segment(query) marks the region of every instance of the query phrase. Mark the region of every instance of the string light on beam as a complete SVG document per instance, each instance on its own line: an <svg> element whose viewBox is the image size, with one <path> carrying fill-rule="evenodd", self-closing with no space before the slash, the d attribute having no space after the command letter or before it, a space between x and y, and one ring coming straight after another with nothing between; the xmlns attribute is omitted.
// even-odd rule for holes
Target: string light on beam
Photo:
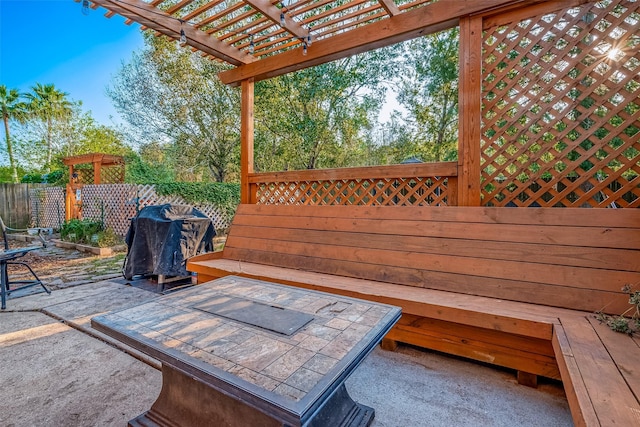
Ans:
<svg viewBox="0 0 640 427"><path fill-rule="evenodd" d="M285 16L284 12L281 12L280 17L280 23L281 27L284 27L286 24Z"/></svg>
<svg viewBox="0 0 640 427"><path fill-rule="evenodd" d="M89 0L83 0L82 3L81 9L81 13L86 16L88 16L90 12L90 9Z"/></svg>
<svg viewBox="0 0 640 427"><path fill-rule="evenodd" d="M303 53L302 51L303 56L307 56L308 50L308 46L306 41L303 41Z"/></svg>
<svg viewBox="0 0 640 427"><path fill-rule="evenodd" d="M184 21L180 20L179 20L181 28L180 29L180 35L179 42L179 46L185 46L187 43L187 39L186 34L183 28Z"/></svg>
<svg viewBox="0 0 640 427"><path fill-rule="evenodd" d="M255 50L254 38L253 34L250 34L249 52L250 54L254 54Z"/></svg>

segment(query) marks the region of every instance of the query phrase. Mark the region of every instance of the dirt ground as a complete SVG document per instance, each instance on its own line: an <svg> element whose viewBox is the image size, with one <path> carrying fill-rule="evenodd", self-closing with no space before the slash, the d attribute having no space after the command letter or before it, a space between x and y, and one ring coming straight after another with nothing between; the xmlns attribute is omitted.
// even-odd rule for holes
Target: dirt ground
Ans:
<svg viewBox="0 0 640 427"><path fill-rule="evenodd" d="M50 289L56 289L84 284L117 276L121 274L123 264L126 254L121 252L111 256L98 256L88 253L56 247L52 242L48 242L47 247L42 247L40 243L29 243L9 239L9 245L10 249L31 246L37 246L38 249L27 253L14 261L26 263ZM9 276L15 280L31 279L32 277L25 266L12 264L9 268Z"/></svg>

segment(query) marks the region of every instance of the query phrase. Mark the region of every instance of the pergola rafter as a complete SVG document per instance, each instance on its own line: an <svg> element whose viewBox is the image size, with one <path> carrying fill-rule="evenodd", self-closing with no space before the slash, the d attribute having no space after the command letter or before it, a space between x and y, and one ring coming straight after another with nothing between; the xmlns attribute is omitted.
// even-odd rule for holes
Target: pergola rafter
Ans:
<svg viewBox="0 0 640 427"><path fill-rule="evenodd" d="M455 0L349 0L343 3L332 0L155 0L91 0L92 8L101 6L108 10L107 17L118 14L127 18L127 23L136 22L160 35L179 40L182 30L187 38L187 45L204 55L224 61L237 68L221 74L221 78L225 83L237 85L244 79L252 78L257 81L396 43L458 25L460 17L491 12L500 9L543 3L548 5L569 3L568 1L514 0L461 1Z"/></svg>
<svg viewBox="0 0 640 427"><path fill-rule="evenodd" d="M640 207L638 120L640 83L637 72L640 42L637 33L639 11L638 0L618 0L612 3L583 0L485 0L479 1L431 0L93 0L91 7L104 6L109 17L115 12L161 35L179 39L183 30L189 47L205 56L234 66L218 75L223 83L241 87L241 203L260 203L256 196L262 193L268 202L285 197L289 202L310 185L315 192L325 188L342 200L379 203L365 195L373 183L385 187L384 181L354 180L336 171L327 174L312 172L318 179L309 181L295 171L288 171L277 182L253 169L253 118L255 82L456 27L459 31L458 130L458 159L456 167L445 176L425 172L388 191L407 197L420 185L419 197L409 197L430 204L517 206L545 206ZM364 171L376 177L399 172L396 165Z"/></svg>
<svg viewBox="0 0 640 427"><path fill-rule="evenodd" d="M139 0L128 0L124 1L112 0L91 0L96 4L104 7L111 11L137 22L161 34L174 38L179 39L183 30L188 40L187 44L204 53L215 57L237 66L252 62L254 58L247 53L219 41L215 38L211 37L176 18L146 2Z"/></svg>

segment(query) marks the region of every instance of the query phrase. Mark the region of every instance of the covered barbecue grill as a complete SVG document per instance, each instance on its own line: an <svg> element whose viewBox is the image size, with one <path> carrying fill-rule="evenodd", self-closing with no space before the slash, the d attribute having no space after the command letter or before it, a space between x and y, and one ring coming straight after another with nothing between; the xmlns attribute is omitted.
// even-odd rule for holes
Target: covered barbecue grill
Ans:
<svg viewBox="0 0 640 427"><path fill-rule="evenodd" d="M177 276L187 276L186 263L187 259L200 253L213 251L213 239L216 234L212 220L200 211L190 206L165 204L144 207L132 221L125 239L128 247L128 251L123 270L124 277L129 280L138 275Z"/></svg>

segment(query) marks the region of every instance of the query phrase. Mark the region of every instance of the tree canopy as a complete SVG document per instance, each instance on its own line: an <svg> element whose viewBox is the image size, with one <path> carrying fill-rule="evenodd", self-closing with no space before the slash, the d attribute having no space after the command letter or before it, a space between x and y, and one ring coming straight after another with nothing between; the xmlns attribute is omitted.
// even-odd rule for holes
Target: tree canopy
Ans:
<svg viewBox="0 0 640 427"><path fill-rule="evenodd" d="M235 181L239 180L240 89L221 84L217 76L226 66L200 56L166 39L145 34L145 47L123 64L106 91L126 123L117 127L99 124L75 101L52 84L36 84L26 95L0 85L0 109L5 129L3 149L9 156L9 170L0 174L16 182L19 172L44 173L61 166L62 157L94 152L127 156L127 180L136 182L213 181ZM258 82L255 87L255 167L257 171L272 171L340 167L400 163L407 159L426 161L453 161L457 154L457 132L458 30L454 29L385 48ZM390 90L396 95L402 110L393 112L380 123L378 117Z"/></svg>

